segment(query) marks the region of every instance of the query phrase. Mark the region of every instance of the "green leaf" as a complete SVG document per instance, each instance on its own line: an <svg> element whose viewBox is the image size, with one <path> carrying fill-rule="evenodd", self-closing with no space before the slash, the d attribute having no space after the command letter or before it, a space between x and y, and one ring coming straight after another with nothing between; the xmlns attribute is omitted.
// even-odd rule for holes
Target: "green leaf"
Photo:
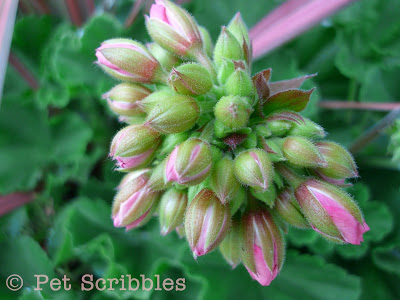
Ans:
<svg viewBox="0 0 400 300"><path fill-rule="evenodd" d="M372 259L376 266L385 271L391 273L395 274L400 275L400 243L397 242L387 246L379 247L374 249L372 253Z"/></svg>
<svg viewBox="0 0 400 300"><path fill-rule="evenodd" d="M202 298L211 300L216 299L320 299L326 300L339 298L346 299L358 299L360 292L360 281L356 276L347 274L344 270L334 265L326 263L322 258L306 255L301 255L294 251L289 251L283 267L280 273L269 287L264 287L253 281L247 272L244 267L240 266L233 270L225 263L221 264L222 258L220 254L216 252L206 255L208 256L198 258L196 263L187 250L183 258L185 263L187 275L192 276L196 276L200 282L203 282L203 289ZM219 280L223 277L223 281Z"/></svg>
<svg viewBox="0 0 400 300"><path fill-rule="evenodd" d="M270 97L265 103L263 107L263 111L265 115L267 115L272 112L279 110L285 110L285 109L294 111L299 112L305 109L309 101L310 96L314 89L308 91L296 90L291 90L280 92Z"/></svg>
<svg viewBox="0 0 400 300"><path fill-rule="evenodd" d="M0 275L6 278L12 274L17 274L22 277L25 286L31 286L36 285L36 281L35 274L41 274L49 276L49 278L54 278L55 276L52 263L46 254L37 242L28 236L20 236L20 237L4 241L0 243L0 265L1 263ZM50 286L43 286L43 290L50 290Z"/></svg>
<svg viewBox="0 0 400 300"><path fill-rule="evenodd" d="M48 150L51 149L51 134L47 124L47 119L46 112L40 111L31 103L22 104L19 97L5 97L3 101L0 113L0 193L5 194L18 190L28 190L33 188L41 177L42 173L42 169L50 159Z"/></svg>

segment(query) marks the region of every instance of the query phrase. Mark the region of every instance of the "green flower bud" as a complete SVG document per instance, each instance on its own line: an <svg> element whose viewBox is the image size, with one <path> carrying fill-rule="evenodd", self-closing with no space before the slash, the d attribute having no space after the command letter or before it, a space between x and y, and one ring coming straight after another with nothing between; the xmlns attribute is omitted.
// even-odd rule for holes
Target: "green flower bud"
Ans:
<svg viewBox="0 0 400 300"><path fill-rule="evenodd" d="M269 155L269 157L273 163L274 162L284 161L287 159L284 157L283 150L283 145L284 139L278 138L271 138L267 139L262 139L262 144L264 151L266 151Z"/></svg>
<svg viewBox="0 0 400 300"><path fill-rule="evenodd" d="M150 52L159 62L165 70L170 71L174 66L179 65L180 61L180 59L175 56L170 52L161 47L160 45L154 42L153 42L146 45Z"/></svg>
<svg viewBox="0 0 400 300"><path fill-rule="evenodd" d="M197 138L191 138L181 144L174 149L168 158L165 170L165 177L166 181L172 181L184 185L195 185L201 183L210 174L212 166L212 157L211 148L209 144Z"/></svg>
<svg viewBox="0 0 400 300"><path fill-rule="evenodd" d="M219 100L215 106L214 112L216 119L222 123L225 126L233 130L241 128L247 125L249 117L253 110L247 101L246 98L237 96L224 96Z"/></svg>
<svg viewBox="0 0 400 300"><path fill-rule="evenodd" d="M161 229L161 234L165 235L171 232L183 222L185 212L187 204L187 195L186 191L182 190L178 190L175 188L171 188L162 195L160 204L159 209L159 218Z"/></svg>
<svg viewBox="0 0 400 300"><path fill-rule="evenodd" d="M165 159L157 165L153 170L149 179L148 184L149 188L150 188L155 191L159 191L164 190L172 186L172 182L166 182L164 176L165 173L166 159Z"/></svg>
<svg viewBox="0 0 400 300"><path fill-rule="evenodd" d="M236 95L246 97L248 97L251 105L254 97L254 93L255 89L251 78L247 72L241 69L236 69L227 79L224 87L226 94L232 95Z"/></svg>
<svg viewBox="0 0 400 300"><path fill-rule="evenodd" d="M175 68L173 68L169 76L168 81L169 84L173 90L180 94L188 95L192 96L197 95L201 95L205 94L210 91L213 86L213 84L210 73L208 72L206 68L199 64L193 63L186 63L188 64L183 64Z"/></svg>
<svg viewBox="0 0 400 300"><path fill-rule="evenodd" d="M266 191L260 192L255 191L253 188L250 188L251 194L256 198L267 204L269 207L273 208L275 204L276 193L276 189L274 185L275 184L271 184L269 188Z"/></svg>
<svg viewBox="0 0 400 300"><path fill-rule="evenodd" d="M241 60L243 57L243 52L241 46L233 34L223 25L221 32L220 36L219 36L214 49L214 54L213 58L215 63L218 68L223 64L223 58L231 60Z"/></svg>
<svg viewBox="0 0 400 300"><path fill-rule="evenodd" d="M223 204L227 203L235 197L241 186L240 182L236 178L233 165L233 160L227 156L226 156L221 159L215 163L215 166L211 174L211 186L214 191Z"/></svg>
<svg viewBox="0 0 400 300"><path fill-rule="evenodd" d="M239 210L242 205L246 203L247 199L247 192L245 188L241 185L240 186L238 192L237 192L235 197L229 202L229 205L231 210L231 214L232 216Z"/></svg>
<svg viewBox="0 0 400 300"><path fill-rule="evenodd" d="M195 257L206 254L218 247L219 245L225 237L231 225L231 217L228 205L223 205L213 191L208 189L202 189L196 196L188 206L185 217L185 227L186 237Z"/></svg>
<svg viewBox="0 0 400 300"><path fill-rule="evenodd" d="M113 88L102 96L108 103L111 110L117 114L124 116L131 117L142 117L146 115L143 111L138 105L137 101L144 99L153 92L141 85L132 83L121 83Z"/></svg>
<svg viewBox="0 0 400 300"><path fill-rule="evenodd" d="M283 151L284 155L288 162L296 166L301 167L326 167L326 162L316 146L312 142L307 139L303 137L297 136L292 136L284 139L283 146Z"/></svg>
<svg viewBox="0 0 400 300"><path fill-rule="evenodd" d="M232 269L236 268L237 265L241 262L240 233L240 222L237 220L232 220L232 225L228 233L224 239L220 244L219 249L225 260L231 265Z"/></svg>
<svg viewBox="0 0 400 300"><path fill-rule="evenodd" d="M235 70L235 66L234 61L223 58L222 62L218 70L218 75L217 73L218 79L218 80L221 84L225 84L228 78Z"/></svg>
<svg viewBox="0 0 400 300"><path fill-rule="evenodd" d="M287 135L292 126L292 123L287 122L289 121L281 120L273 120L275 121L271 121L267 122L267 128L272 134L272 135L281 137L282 136Z"/></svg>
<svg viewBox="0 0 400 300"><path fill-rule="evenodd" d="M286 222L291 225L300 228L311 228L308 222L305 218L302 213L299 205L297 201L294 196L292 188L285 188L279 195L276 200L275 205L275 210L280 217Z"/></svg>
<svg viewBox="0 0 400 300"><path fill-rule="evenodd" d="M228 26L227 27L232 34L233 34L240 44L241 45L243 45L244 41L250 46L250 42L249 35L247 27L242 18L240 12L238 12L230 22Z"/></svg>
<svg viewBox="0 0 400 300"><path fill-rule="evenodd" d="M318 168L316 169L318 173L323 175L323 176L335 179L342 179L347 178L358 177L357 167L352 156L349 151L344 148L338 144L333 142L325 141L327 142L320 142L316 143L316 146L323 157L327 164L325 168Z"/></svg>
<svg viewBox="0 0 400 300"><path fill-rule="evenodd" d="M203 43L203 48L206 54L211 57L213 53L213 43L210 34L207 29L202 26L198 26Z"/></svg>
<svg viewBox="0 0 400 300"><path fill-rule="evenodd" d="M163 156L168 154L172 152L176 146L185 141L189 138L189 134L186 132L181 132L183 133L170 134L166 135L160 147L160 156Z"/></svg>
<svg viewBox="0 0 400 300"><path fill-rule="evenodd" d="M142 124L140 125L130 125L119 131L111 143L110 154L117 162L118 170L123 171L130 171L148 165L153 159L156 151L161 141L160 134L149 127Z"/></svg>
<svg viewBox="0 0 400 300"><path fill-rule="evenodd" d="M295 122L292 124L292 128L290 129L288 133L289 135L298 136L302 136L313 139L314 138L322 138L326 136L326 134L324 130L321 126L307 118L303 117L305 124L304 123L300 123L300 124Z"/></svg>
<svg viewBox="0 0 400 300"><path fill-rule="evenodd" d="M269 187L273 178L274 173L274 169L272 164L268 157L268 155L265 151L258 149L252 149L243 152L239 154L236 158L234 163L234 167L235 173L238 179L244 184L254 188L257 191L261 192L266 191Z"/></svg>
<svg viewBox="0 0 400 300"><path fill-rule="evenodd" d="M199 116L200 110L196 100L188 96L174 94L170 94L168 100L164 98L159 100L155 105L151 105L146 122L150 126L159 132L164 133L177 133L186 131L194 126ZM148 96L144 101L148 98L152 96ZM159 93L165 93L164 91Z"/></svg>

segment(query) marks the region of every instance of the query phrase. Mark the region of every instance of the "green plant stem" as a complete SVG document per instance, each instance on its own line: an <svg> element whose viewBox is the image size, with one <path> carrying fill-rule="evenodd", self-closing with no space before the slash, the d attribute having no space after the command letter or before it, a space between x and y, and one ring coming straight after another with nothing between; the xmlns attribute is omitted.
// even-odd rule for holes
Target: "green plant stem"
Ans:
<svg viewBox="0 0 400 300"><path fill-rule="evenodd" d="M397 108L388 114L381 120L371 128L363 134L351 145L349 149L351 153L355 154L361 150L367 145L372 142L375 138L379 136L383 130L392 124L396 119L400 117L400 108Z"/></svg>

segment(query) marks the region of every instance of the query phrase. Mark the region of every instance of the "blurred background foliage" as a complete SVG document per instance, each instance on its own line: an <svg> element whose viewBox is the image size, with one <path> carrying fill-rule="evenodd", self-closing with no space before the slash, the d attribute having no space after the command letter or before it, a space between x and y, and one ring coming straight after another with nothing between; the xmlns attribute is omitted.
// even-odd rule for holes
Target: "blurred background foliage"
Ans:
<svg viewBox="0 0 400 300"><path fill-rule="evenodd" d="M27 1L21 1L25 8L19 10L15 26L11 50L13 57L24 65L36 81L36 85L28 84L14 66L8 66L0 115L0 195L33 195L31 202L3 215L0 222L0 299L150 299L385 299L400 299L400 293L400 126L398 122L355 156L361 177L348 191L353 194L363 210L371 231L365 234L365 242L360 246L347 245L339 246L321 239L315 232L291 229L287 235L288 251L282 272L269 287L263 287L251 279L243 265L232 271L218 251L194 260L185 241L173 233L165 237L160 236L156 218L144 228L128 232L113 228L110 216L111 202L121 175L113 170L112 162L107 157L109 144L113 135L121 126L100 96L116 83L108 77L93 63L95 50L103 40L115 37L129 37L144 42L150 41L144 26L143 10L138 13L132 25L126 28L124 24L134 1L96 1L95 14L80 26L72 25L64 6L55 12L59 15L32 14ZM305 114L327 128L329 138L347 146L384 116L385 112L358 110L337 110L319 108L318 104L327 99L363 102L393 102L400 100L400 17L400 4L398 0L371 0L356 2L284 46L254 62L253 73L269 67L273 68L272 80L287 79L306 74L319 72L303 88L318 87ZM250 28L282 1L233 0L192 0L183 4L196 18L200 24L206 26L215 40L221 27L239 10ZM80 276L93 273L96 278L117 278L126 273L138 279L141 273L154 280L154 274L160 274L161 278L186 278L186 291L170 291L80 291ZM50 277L61 277L65 274L72 280L73 290L53 292L48 285L41 291L34 291L34 274L46 274ZM3 283L8 275L15 273L21 275L25 281L23 290L16 293L8 291Z"/></svg>

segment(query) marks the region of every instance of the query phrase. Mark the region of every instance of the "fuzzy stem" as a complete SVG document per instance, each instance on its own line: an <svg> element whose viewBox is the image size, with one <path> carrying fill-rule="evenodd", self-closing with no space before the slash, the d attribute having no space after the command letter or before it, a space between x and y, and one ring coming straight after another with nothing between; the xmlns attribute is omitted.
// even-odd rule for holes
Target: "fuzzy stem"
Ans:
<svg viewBox="0 0 400 300"><path fill-rule="evenodd" d="M362 149L367 145L372 142L375 138L379 136L382 131L393 123L396 119L400 117L400 107L399 107L388 114L376 124L358 138L350 147L350 152L354 154L358 152Z"/></svg>
<svg viewBox="0 0 400 300"><path fill-rule="evenodd" d="M353 109L362 110L385 111L390 111L400 107L400 103L392 103L370 102L357 102L349 101L351 102L339 101L333 101L329 100L325 101L323 100L318 103L318 106L328 109Z"/></svg>

